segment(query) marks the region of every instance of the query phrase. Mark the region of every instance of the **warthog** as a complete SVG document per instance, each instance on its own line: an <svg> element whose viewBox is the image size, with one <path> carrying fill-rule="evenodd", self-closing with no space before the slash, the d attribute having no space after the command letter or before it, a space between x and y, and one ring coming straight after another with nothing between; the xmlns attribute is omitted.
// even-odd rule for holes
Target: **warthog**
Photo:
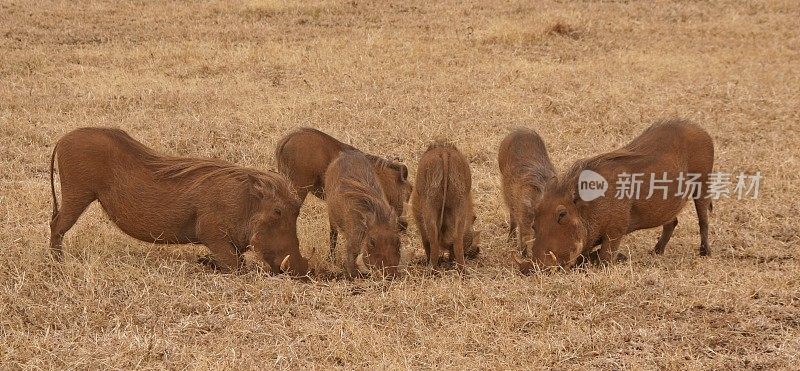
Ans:
<svg viewBox="0 0 800 371"><path fill-rule="evenodd" d="M682 120L674 119L652 125L630 143L620 149L576 162L564 177L547 185L543 198L536 209L534 220L533 262L515 258L523 271L529 271L534 265L571 267L582 253L588 255L598 244L597 258L605 264L616 259L617 249L623 236L634 231L662 226L663 230L654 250L655 254L662 254L678 222L677 216L689 199L693 198L698 217L701 238L700 255L709 255L708 232L708 213L712 208L709 190L709 174L713 169L714 151L712 139L703 128ZM634 179L640 186L638 197L635 193ZM695 182L684 181L695 178Z"/></svg>
<svg viewBox="0 0 800 371"><path fill-rule="evenodd" d="M473 224L475 220L471 191L471 174L468 161L454 145L447 143L432 143L420 159L414 189L412 193L412 211L421 236L427 259L433 268L438 267L443 248L449 250L450 259L455 261L459 270L463 270L465 263L465 255L475 257L479 251L478 233L473 231Z"/></svg>
<svg viewBox="0 0 800 371"><path fill-rule="evenodd" d="M291 180L302 202L309 192L324 200L325 173L328 167L339 155L343 151L358 151L357 149L334 138L318 130L310 128L301 128L287 135L278 142L275 155L279 170ZM388 160L372 155L363 153L369 160L378 178L388 202L395 209L402 230L406 230L407 222L402 218L404 203L408 201L411 191L411 185L408 180L408 170L406 166L398 162Z"/></svg>
<svg viewBox="0 0 800 371"><path fill-rule="evenodd" d="M242 265L242 253L251 246L273 271L302 275L308 273L308 262L300 254L296 225L300 203L288 180L280 174L239 167L223 161L165 156L159 154L132 138L123 130L107 128L82 128L68 133L57 142L51 160L51 185L54 207L51 223L51 246L54 256L59 260L63 257L62 238L93 200L98 200L109 217L123 232L141 241L163 244L203 244L210 249L214 259L207 261L224 271L234 271ZM62 205L59 210L53 173L56 158L60 176Z"/></svg>
<svg viewBox="0 0 800 371"><path fill-rule="evenodd" d="M532 226L535 208L539 201L546 184L555 177L555 170L548 155L544 142L534 130L520 128L515 130L506 136L501 143L498 156L498 162L501 174L503 196L509 212L509 242L516 235L519 252L524 256L528 256L533 232Z"/></svg>
<svg viewBox="0 0 800 371"><path fill-rule="evenodd" d="M346 273L351 278L359 273L366 274L372 269L378 270L386 277L396 276L400 258L400 242L396 212L386 200L370 160L362 153L354 150L345 150L331 163L325 175L325 194L331 227L331 256L335 256L335 249L338 230L342 232L347 241L345 264Z"/></svg>

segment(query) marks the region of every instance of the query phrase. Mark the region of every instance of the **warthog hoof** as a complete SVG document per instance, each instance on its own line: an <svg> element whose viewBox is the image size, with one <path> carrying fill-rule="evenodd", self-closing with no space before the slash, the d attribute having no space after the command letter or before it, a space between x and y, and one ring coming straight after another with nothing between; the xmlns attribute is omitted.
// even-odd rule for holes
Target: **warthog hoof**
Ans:
<svg viewBox="0 0 800 371"><path fill-rule="evenodd" d="M480 247L475 245L473 245L466 251L465 252L465 258L469 260L472 260L477 258L480 253Z"/></svg>

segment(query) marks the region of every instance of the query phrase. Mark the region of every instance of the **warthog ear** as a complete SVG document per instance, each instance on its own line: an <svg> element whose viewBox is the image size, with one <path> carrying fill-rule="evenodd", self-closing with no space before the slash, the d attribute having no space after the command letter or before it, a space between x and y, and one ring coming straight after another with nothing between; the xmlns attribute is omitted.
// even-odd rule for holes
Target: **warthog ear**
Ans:
<svg viewBox="0 0 800 371"><path fill-rule="evenodd" d="M257 178L252 175L248 175L246 180L249 196L256 200L260 200L264 198L265 191L264 185Z"/></svg>
<svg viewBox="0 0 800 371"><path fill-rule="evenodd" d="M512 259L522 274L527 275L531 273L534 269L534 265L532 261L524 258L520 257L516 251L512 253Z"/></svg>
<svg viewBox="0 0 800 371"><path fill-rule="evenodd" d="M559 205L556 210L557 218L557 223L560 225L563 219L567 214L568 213L566 207L562 206L564 205Z"/></svg>
<svg viewBox="0 0 800 371"><path fill-rule="evenodd" d="M289 263L290 255L287 255L283 260L280 265L280 270L285 273L289 271L290 267L290 261Z"/></svg>
<svg viewBox="0 0 800 371"><path fill-rule="evenodd" d="M401 181L403 182L407 181L408 175L408 170L407 166L403 164L399 164L399 168L400 176Z"/></svg>
<svg viewBox="0 0 800 371"><path fill-rule="evenodd" d="M364 258L363 253L360 253L357 257L355 263L356 263L356 267L357 269L360 273L365 275L370 273L369 269L368 268L364 262Z"/></svg>
<svg viewBox="0 0 800 371"><path fill-rule="evenodd" d="M579 204L582 200L577 190L575 190L573 194L573 204Z"/></svg>

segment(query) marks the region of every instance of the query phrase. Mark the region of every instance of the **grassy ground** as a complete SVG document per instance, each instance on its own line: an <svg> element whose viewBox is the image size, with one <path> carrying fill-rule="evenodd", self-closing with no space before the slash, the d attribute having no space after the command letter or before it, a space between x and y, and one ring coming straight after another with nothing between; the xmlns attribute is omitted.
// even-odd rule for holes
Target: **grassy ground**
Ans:
<svg viewBox="0 0 800 371"><path fill-rule="evenodd" d="M800 4L794 1L630 2L495 1L455 2L400 1L294 2L277 0L244 2L0 2L0 368L160 368L307 367L643 369L793 369L800 360L799 170L800 108ZM204 247L150 245L125 237L94 204L65 239L68 257L62 265L50 261L47 246L51 208L47 162L56 139L80 126L118 126L157 150L172 154L213 157L265 169L274 167L273 148L280 137L297 126L314 126L372 153L403 157L413 172L426 143L440 136L451 138L470 159L484 252L464 279L449 272L435 278L413 263L422 252L414 226L404 239L403 254L409 273L395 283L326 281L305 284L253 272L237 275L214 274L194 262ZM699 235L693 208L686 209L664 257L651 255L659 230L635 232L621 243L631 260L608 268L524 277L511 270L496 155L500 140L514 126L534 127L545 139L559 171L580 158L621 146L657 119L682 116L705 126L717 142L717 170L759 172L764 175L759 200L718 200L711 221L712 258L698 258ZM324 258L328 226L323 203L309 198L299 221L301 248L321 270L339 269Z"/></svg>

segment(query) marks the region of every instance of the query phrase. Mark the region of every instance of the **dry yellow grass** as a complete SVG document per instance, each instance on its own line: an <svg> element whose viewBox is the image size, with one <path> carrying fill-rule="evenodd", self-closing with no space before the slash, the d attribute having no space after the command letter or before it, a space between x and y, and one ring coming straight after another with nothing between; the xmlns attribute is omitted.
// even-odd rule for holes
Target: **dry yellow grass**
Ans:
<svg viewBox="0 0 800 371"><path fill-rule="evenodd" d="M374 2L354 1L295 2L275 0L234 2L1 2L0 16L0 368L405 368L794 369L800 360L800 268L798 264L800 103L800 3L794 1L630 2L579 1ZM264 169L273 167L273 146L280 137L296 126L314 126L372 153L403 156L412 171L425 145L436 136L452 138L472 162L477 213L484 243L483 255L470 265L470 277L430 277L412 261L422 250L414 227L404 241L404 261L411 262L407 276L393 283L328 281L306 284L256 273L217 275L194 263L202 247L156 246L131 240L115 228L94 204L66 237L66 263L52 263L47 250L49 212L48 160L54 143L63 133L81 126L119 126L155 149L172 154L214 157ZM534 127L545 139L560 171L576 159L618 147L657 119L681 115L705 126L717 142L717 170L763 172L761 199L717 201L711 221L712 258L697 257L698 231L693 209L687 207L664 257L649 255L660 231L641 231L628 236L621 245L632 261L612 267L530 277L517 276L507 263L506 227L495 157L500 139L514 126ZM339 269L324 258L328 230L324 204L309 198L299 221L302 249L320 269Z"/></svg>

